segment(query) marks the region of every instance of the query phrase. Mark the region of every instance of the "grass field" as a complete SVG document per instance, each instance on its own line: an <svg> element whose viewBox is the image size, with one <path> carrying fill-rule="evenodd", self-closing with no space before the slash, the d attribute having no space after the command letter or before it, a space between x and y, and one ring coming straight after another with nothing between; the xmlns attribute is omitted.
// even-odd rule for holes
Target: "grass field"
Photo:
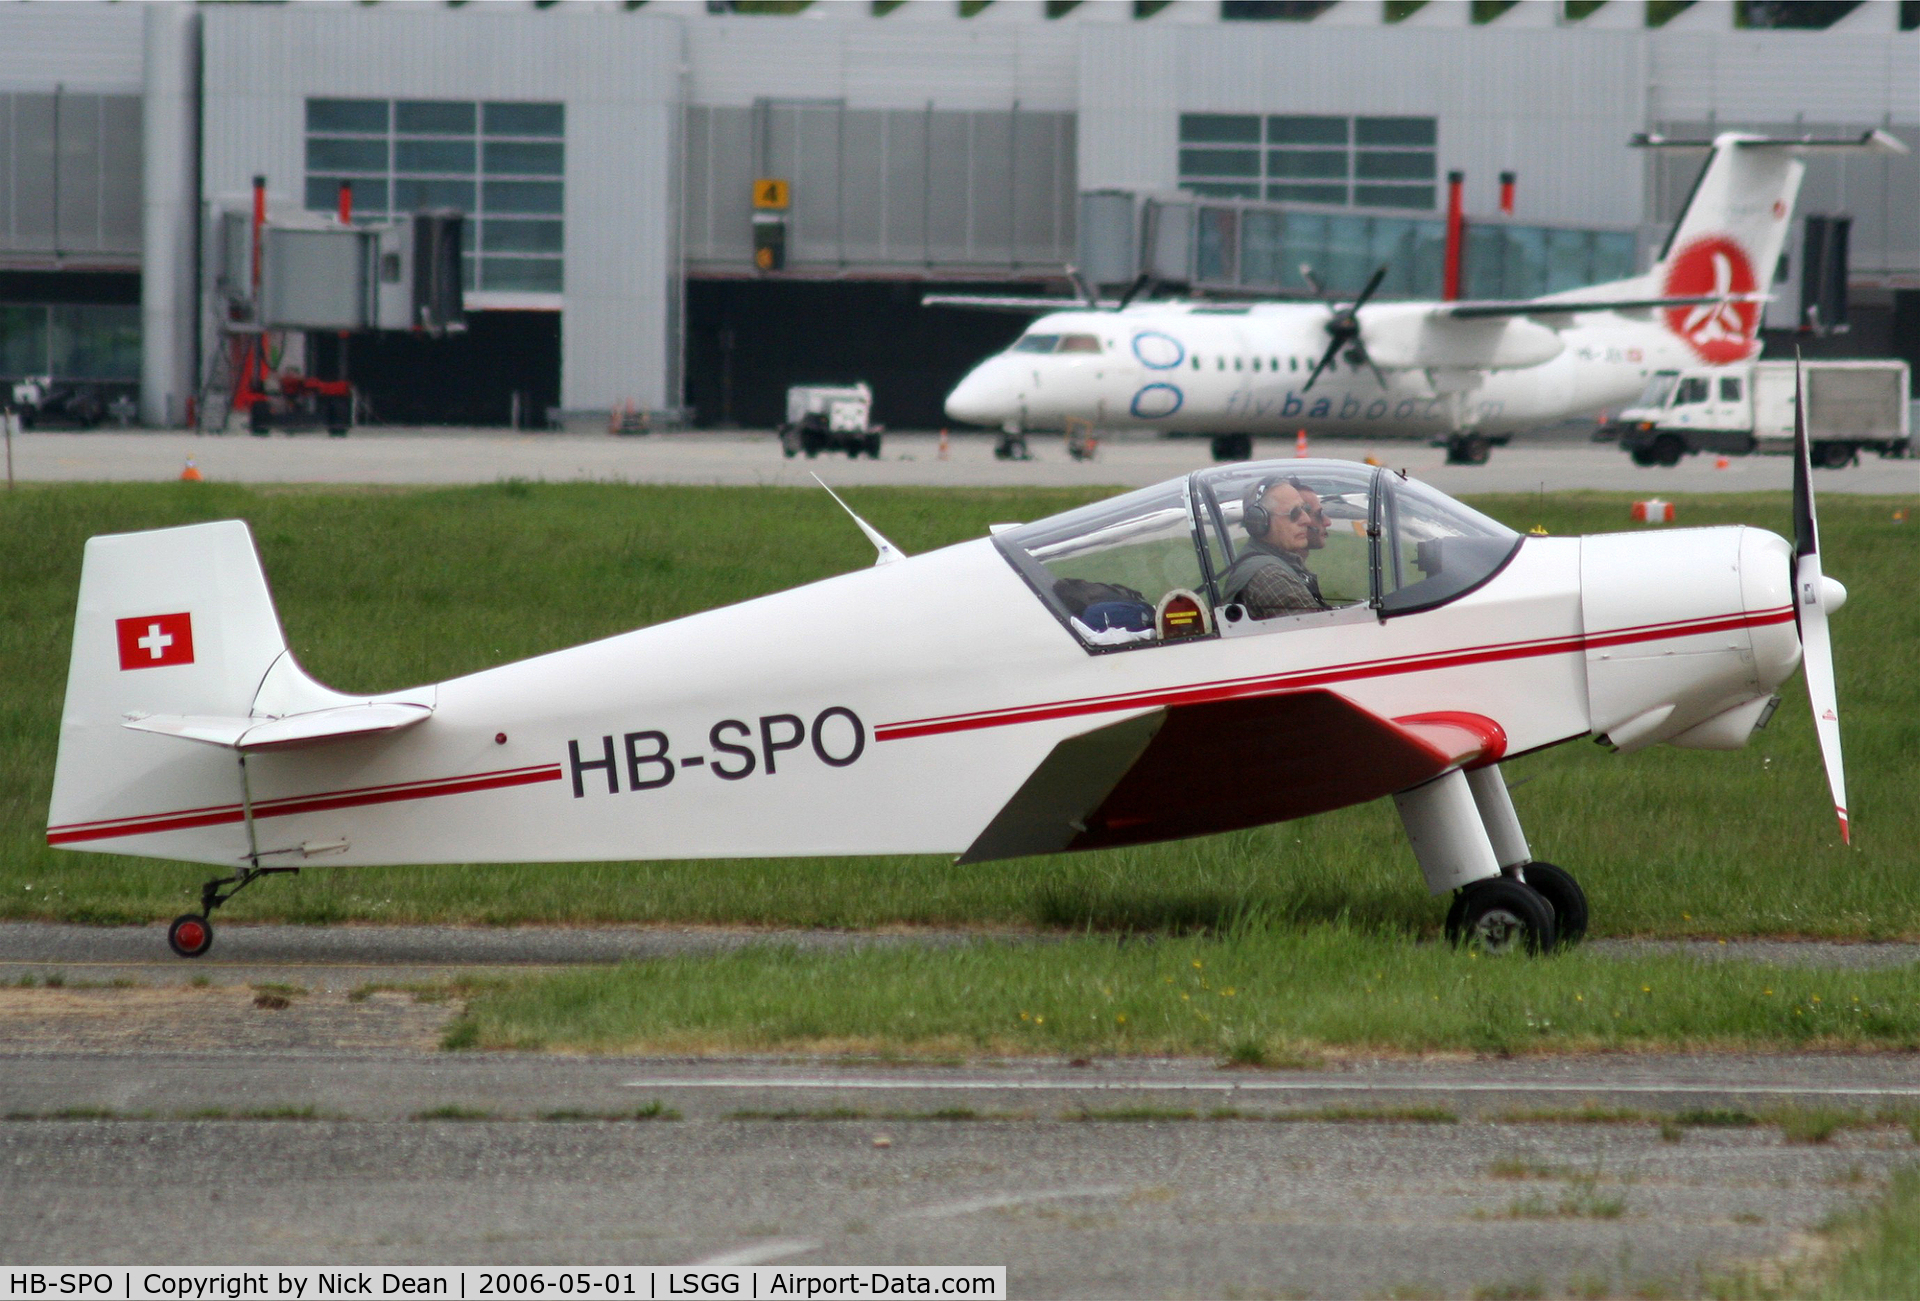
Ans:
<svg viewBox="0 0 1920 1301"><path fill-rule="evenodd" d="M253 524L294 650L315 676L344 690L379 691L435 680L866 565L872 551L822 492L801 490L522 484L443 490L263 489L167 483L27 487L0 500L0 917L132 922L174 916L193 901L204 868L48 849L43 834L82 544L89 534L239 516ZM1623 759L1578 742L1507 765L1535 852L1578 873L1593 899L1595 934L1920 936L1920 674L1920 605L1913 598L1920 525L1894 521L1892 500L1832 497L1821 501L1827 567L1853 594L1834 624L1856 841L1839 847L1798 678L1770 729L1734 755L1661 749ZM865 927L892 924L1179 932L1229 929L1251 918L1284 931L1335 923L1357 932L1428 933L1439 923L1390 805L1383 803L1280 826L1164 846L964 867L932 858L317 870L250 889L223 916L235 921L666 922ZM910 553L981 534L991 521L1035 519L1107 491L864 489L851 502ZM1622 495L1475 497L1475 504L1512 524L1568 533L1631 527ZM1784 494L1682 499L1681 521L1789 527Z"/></svg>
<svg viewBox="0 0 1920 1301"><path fill-rule="evenodd" d="M1214 937L1083 937L1032 945L982 943L942 951L895 947L822 955L769 945L718 956L593 968L475 988L449 1043L463 1047L686 1054L855 1052L911 1055L1210 1056L1245 1065L1307 1064L1321 1051L1523 1053L1647 1049L1920 1048L1920 965L1888 970L1833 972L1668 957L1625 959L1576 952L1533 963L1485 959L1441 945L1411 945L1398 936L1331 925L1295 930L1255 921Z"/></svg>

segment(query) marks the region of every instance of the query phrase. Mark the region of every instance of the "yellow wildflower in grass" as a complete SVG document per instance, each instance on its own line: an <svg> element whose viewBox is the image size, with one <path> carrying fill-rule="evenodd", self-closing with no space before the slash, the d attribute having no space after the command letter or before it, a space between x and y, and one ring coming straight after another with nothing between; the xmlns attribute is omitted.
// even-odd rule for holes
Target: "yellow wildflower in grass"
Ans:
<svg viewBox="0 0 1920 1301"><path fill-rule="evenodd" d="M1192 963L1193 968L1200 969L1204 966L1200 960L1193 960Z"/></svg>
<svg viewBox="0 0 1920 1301"><path fill-rule="evenodd" d="M1643 984L1641 988L1643 993L1651 993L1650 985Z"/></svg>
<svg viewBox="0 0 1920 1301"><path fill-rule="evenodd" d="M1116 1016L1116 1025L1125 1025L1127 1021L1127 1016L1123 1013Z"/></svg>
<svg viewBox="0 0 1920 1301"><path fill-rule="evenodd" d="M1220 991L1221 997L1233 997L1235 994L1235 987L1227 987Z"/></svg>

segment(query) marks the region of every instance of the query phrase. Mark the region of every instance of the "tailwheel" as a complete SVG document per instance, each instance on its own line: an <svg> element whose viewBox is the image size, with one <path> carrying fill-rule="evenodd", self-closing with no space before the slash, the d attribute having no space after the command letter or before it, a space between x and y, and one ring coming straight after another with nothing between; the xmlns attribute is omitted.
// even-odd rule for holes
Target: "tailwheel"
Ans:
<svg viewBox="0 0 1920 1301"><path fill-rule="evenodd" d="M1582 940L1587 930L1589 915L1588 902L1583 890L1571 873L1552 863L1536 861L1527 863L1521 871L1526 884L1546 899L1553 913L1557 944L1561 947L1571 947Z"/></svg>
<svg viewBox="0 0 1920 1301"><path fill-rule="evenodd" d="M186 914L174 919L168 930L168 943L176 954L184 958L193 958L201 956L210 948L213 938L213 929L208 917L198 914Z"/></svg>
<svg viewBox="0 0 1920 1301"><path fill-rule="evenodd" d="M1452 944L1496 956L1520 952L1539 954L1551 950L1556 942L1553 908L1541 894L1523 882L1501 876L1475 882L1459 890L1447 920L1446 935Z"/></svg>

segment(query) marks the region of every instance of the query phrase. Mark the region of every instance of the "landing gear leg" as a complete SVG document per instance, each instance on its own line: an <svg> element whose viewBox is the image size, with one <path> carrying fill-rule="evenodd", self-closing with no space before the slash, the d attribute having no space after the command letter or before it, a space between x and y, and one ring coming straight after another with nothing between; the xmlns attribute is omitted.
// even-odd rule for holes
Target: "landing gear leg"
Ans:
<svg viewBox="0 0 1920 1301"><path fill-rule="evenodd" d="M169 927L168 940L170 946L178 956L189 958L201 956L210 949L214 936L211 913L260 877L273 874L297 874L300 869L292 866L264 867L250 865L240 869L233 875L204 882L201 892L201 911L197 914L189 913L176 918Z"/></svg>
<svg viewBox="0 0 1920 1301"><path fill-rule="evenodd" d="M1520 877L1505 874L1498 846L1511 855L1518 830L1517 818L1496 839L1482 813L1469 775L1457 770L1394 797L1413 848L1432 893L1457 892L1446 929L1450 942L1469 944L1491 954L1520 950L1538 954L1555 944L1554 913L1545 899ZM1525 854L1524 838L1519 838L1520 853Z"/></svg>
<svg viewBox="0 0 1920 1301"><path fill-rule="evenodd" d="M1521 881L1546 900L1553 914L1556 944L1568 948L1581 940L1587 931L1589 912L1586 896L1575 878L1562 867L1533 859L1503 776L1498 766L1489 766L1467 773L1468 783L1504 876ZM1457 894L1447 918L1447 932L1451 938L1462 932L1468 902L1464 891Z"/></svg>

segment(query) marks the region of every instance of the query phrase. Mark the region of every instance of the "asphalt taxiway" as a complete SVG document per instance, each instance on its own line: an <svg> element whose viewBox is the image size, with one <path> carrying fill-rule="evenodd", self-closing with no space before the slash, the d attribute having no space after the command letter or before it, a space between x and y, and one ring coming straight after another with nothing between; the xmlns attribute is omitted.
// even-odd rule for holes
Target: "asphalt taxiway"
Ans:
<svg viewBox="0 0 1920 1301"><path fill-rule="evenodd" d="M15 471L22 480L164 481L178 478L189 458L208 480L245 483L424 484L484 483L507 479L812 487L812 472L833 485L1022 486L1147 486L1212 464L1209 440L1125 436L1101 444L1093 460L1073 460L1059 435L1031 436L1031 461L996 460L992 434L954 435L943 458L937 433L887 434L881 459L783 457L771 432L712 432L626 436L451 430L361 430L348 437L140 432L33 433L14 440ZM1683 493L1785 490L1791 485L1791 460L1782 456L1716 457L1692 456L1671 469L1635 467L1618 448L1568 436L1515 442L1482 466L1447 466L1443 451L1416 441L1315 440L1312 455L1358 460L1371 457L1451 493L1586 490L1631 491L1657 497ZM1885 460L1867 454L1852 468L1816 472L1817 491L1910 496L1920 492L1920 460ZM1285 459L1296 452L1292 439L1257 439L1255 456Z"/></svg>
<svg viewBox="0 0 1920 1301"><path fill-rule="evenodd" d="M441 1051L439 1039L459 1010L435 988L445 979L780 942L817 947L979 940L975 933L869 934L665 928L223 927L214 954L195 964L166 957L160 929L0 924L0 1232L0 1262L1007 1264L1012 1295L1057 1297L1696 1294L1724 1271L1776 1268L1830 1213L1875 1195L1915 1148L1903 1124L1844 1128L1821 1143L1791 1142L1777 1125L1657 1124L1806 1108L1864 1114L1920 1110L1912 1055L1611 1054L1548 1058L1331 1059L1308 1070L1238 1070L1201 1060L977 1061L626 1057ZM1880 965L1915 961L1915 946L1770 944L1710 954L1800 965Z"/></svg>

